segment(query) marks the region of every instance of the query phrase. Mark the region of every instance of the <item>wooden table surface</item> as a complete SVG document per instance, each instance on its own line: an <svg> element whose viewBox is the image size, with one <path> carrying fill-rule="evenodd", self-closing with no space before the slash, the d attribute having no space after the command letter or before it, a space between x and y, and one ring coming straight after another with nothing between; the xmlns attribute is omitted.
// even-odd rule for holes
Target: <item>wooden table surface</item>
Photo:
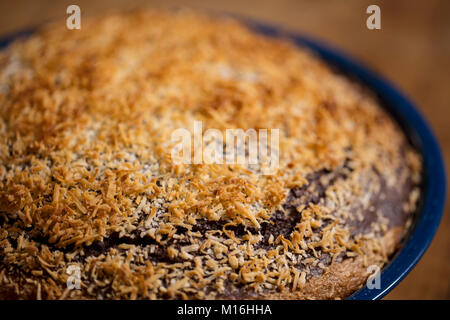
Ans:
<svg viewBox="0 0 450 320"><path fill-rule="evenodd" d="M447 168L450 167L450 1L444 0L413 1L409 0L381 1L374 0L318 1L283 0L273 1L266 0L254 1L138 1L98 0L94 1L78 0L53 1L49 0L14 1L0 1L0 36L26 27L37 25L49 19L59 19L65 24L67 5L76 4L80 6L82 15L91 15L109 10L123 9L143 4L159 7L187 6L241 14L282 26L287 29L297 31L320 38L346 51L391 80L416 102L434 128L442 146ZM386 299L450 299L450 207L447 203L441 225L430 248L422 259L405 280L388 295ZM366 25L366 8L371 4L378 4L381 9L381 30L367 30Z"/></svg>

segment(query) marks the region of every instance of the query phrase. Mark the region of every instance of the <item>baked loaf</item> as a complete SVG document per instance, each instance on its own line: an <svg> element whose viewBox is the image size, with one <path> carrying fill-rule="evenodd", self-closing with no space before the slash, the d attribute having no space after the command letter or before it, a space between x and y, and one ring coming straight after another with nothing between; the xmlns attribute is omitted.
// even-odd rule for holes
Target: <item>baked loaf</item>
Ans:
<svg viewBox="0 0 450 320"><path fill-rule="evenodd" d="M267 38L228 18L217 18L185 10L172 12L142 11L83 20L82 30L67 30L62 22L46 26L24 41L15 42L0 53L0 298L23 299L343 299L365 284L369 266L385 264L407 231L420 194L421 159L408 142L402 131L365 88L328 67L311 53L284 40ZM176 164L171 153L171 134L178 128L192 128L193 121L201 121L204 129L213 128L223 131L230 128L279 130L279 165L273 174L261 174L260 167L242 164Z"/></svg>

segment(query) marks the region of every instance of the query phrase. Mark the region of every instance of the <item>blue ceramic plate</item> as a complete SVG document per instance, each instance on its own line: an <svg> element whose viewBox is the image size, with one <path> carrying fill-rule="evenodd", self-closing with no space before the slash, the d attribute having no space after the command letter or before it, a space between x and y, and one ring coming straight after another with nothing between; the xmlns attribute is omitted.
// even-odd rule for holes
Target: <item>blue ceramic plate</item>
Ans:
<svg viewBox="0 0 450 320"><path fill-rule="evenodd" d="M424 161L424 170L423 197L415 218L415 222L401 249L396 253L389 264L381 272L381 289L370 289L364 286L347 299L356 300L360 299L369 300L380 299L388 293L408 274L421 258L432 241L440 222L445 201L446 189L446 178L443 160L437 140L423 116L410 101L391 84L350 57L320 42L307 37L286 32L278 28L246 19L241 19L251 28L268 36L287 38L300 46L309 48L329 64L335 67L345 74L358 79L374 92L388 112L396 119L407 135L411 143L422 153ZM0 39L0 49L5 48L12 40L31 34L34 30L28 30Z"/></svg>

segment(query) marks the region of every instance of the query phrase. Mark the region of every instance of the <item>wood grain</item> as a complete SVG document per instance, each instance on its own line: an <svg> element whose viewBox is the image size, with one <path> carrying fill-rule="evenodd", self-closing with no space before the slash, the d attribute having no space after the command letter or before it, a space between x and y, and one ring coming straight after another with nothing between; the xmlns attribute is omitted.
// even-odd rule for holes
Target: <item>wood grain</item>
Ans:
<svg viewBox="0 0 450 320"><path fill-rule="evenodd" d="M133 0L129 1L109 0L85 1L18 0L0 2L0 36L31 26L38 25L49 19L58 19L65 23L67 5L78 4L81 8L82 16L95 14L110 10L119 10L142 5L161 7L187 6L240 14L279 25L285 28L320 38L348 52L378 72L391 80L414 100L433 126L442 146L447 168L450 163L450 1L444 0L415 1L407 0L385 1L348 0L310 1L288 0L270 1L266 0L254 1L148 1ZM450 299L450 208L447 204L440 228L429 250L408 277L388 295L386 299ZM365 25L367 16L365 10L369 4L378 4L381 9L382 30L368 30Z"/></svg>

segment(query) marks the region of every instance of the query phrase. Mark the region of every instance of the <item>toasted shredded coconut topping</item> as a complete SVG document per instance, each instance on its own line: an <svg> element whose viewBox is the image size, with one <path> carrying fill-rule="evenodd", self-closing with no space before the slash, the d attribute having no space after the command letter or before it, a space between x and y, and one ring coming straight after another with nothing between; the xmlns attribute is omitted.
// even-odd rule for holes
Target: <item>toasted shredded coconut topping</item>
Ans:
<svg viewBox="0 0 450 320"><path fill-rule="evenodd" d="M15 43L0 53L0 285L0 294L36 299L101 298L242 298L273 297L287 292L301 298L344 298L364 282L368 263L381 265L386 262L401 235L390 243L387 239L390 231L400 227L403 235L420 194L421 158L409 145L401 131L365 89L329 68L312 54L287 42L258 35L235 21L181 10L177 12L144 11L87 20L80 31L67 31L60 23L48 26L26 40ZM171 133L178 128L191 129L195 120L202 121L204 128L280 129L279 171L272 175L263 175L243 165L211 164L175 164L171 157ZM363 275L346 290L330 284L345 265L347 275ZM67 290L68 266L78 266L81 271L81 289ZM357 261L362 261L358 270L346 266ZM331 279L325 285L319 279Z"/></svg>

